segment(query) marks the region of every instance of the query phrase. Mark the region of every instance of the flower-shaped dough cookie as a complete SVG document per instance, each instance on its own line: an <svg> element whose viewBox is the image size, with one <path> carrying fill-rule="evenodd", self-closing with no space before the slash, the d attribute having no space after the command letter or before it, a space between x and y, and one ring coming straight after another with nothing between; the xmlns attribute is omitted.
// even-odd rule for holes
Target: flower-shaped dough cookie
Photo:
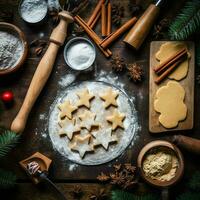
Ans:
<svg viewBox="0 0 200 200"><path fill-rule="evenodd" d="M187 108L185 104L184 105L185 92L183 88L178 82L174 81L169 81L166 86L159 88L156 94L156 98L154 102L154 109L158 112L160 113L159 120L160 123L166 128L173 128L177 126L179 121L181 121L185 119L187 114Z"/></svg>

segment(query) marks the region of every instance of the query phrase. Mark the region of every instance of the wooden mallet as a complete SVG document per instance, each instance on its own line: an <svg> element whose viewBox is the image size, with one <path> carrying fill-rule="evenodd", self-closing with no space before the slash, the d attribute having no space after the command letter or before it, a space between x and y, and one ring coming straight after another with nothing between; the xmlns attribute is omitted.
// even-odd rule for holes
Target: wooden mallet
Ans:
<svg viewBox="0 0 200 200"><path fill-rule="evenodd" d="M12 123L11 128L11 130L17 133L22 133L26 125L27 119L32 108L37 98L42 90L50 75L57 55L60 45L61 47L64 43L67 33L68 24L73 22L73 17L66 11L61 11L59 14L60 20L59 24L57 26L53 31L50 37L50 42L48 48L46 52L39 63L31 82L23 103L21 108L16 117Z"/></svg>

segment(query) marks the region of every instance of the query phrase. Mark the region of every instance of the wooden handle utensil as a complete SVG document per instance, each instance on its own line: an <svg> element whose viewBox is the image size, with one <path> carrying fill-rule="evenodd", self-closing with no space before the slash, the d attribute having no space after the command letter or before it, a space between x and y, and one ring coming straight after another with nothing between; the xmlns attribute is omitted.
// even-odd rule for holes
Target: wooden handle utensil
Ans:
<svg viewBox="0 0 200 200"><path fill-rule="evenodd" d="M40 62L35 72L28 90L21 108L19 112L16 117L12 123L11 128L11 130L17 133L22 133L26 125L27 119L32 108L36 100L48 79L51 73L57 54L59 47L63 45L64 42L67 35L67 28L69 23L73 22L73 18L67 11L63 11L59 13L60 21L58 25L53 31L50 37L50 43L48 48L46 52Z"/></svg>

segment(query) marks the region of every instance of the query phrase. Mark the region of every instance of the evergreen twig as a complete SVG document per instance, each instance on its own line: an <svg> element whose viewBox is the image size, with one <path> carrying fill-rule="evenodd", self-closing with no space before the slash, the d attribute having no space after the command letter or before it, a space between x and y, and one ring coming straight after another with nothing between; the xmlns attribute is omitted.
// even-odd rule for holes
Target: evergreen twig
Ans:
<svg viewBox="0 0 200 200"><path fill-rule="evenodd" d="M5 132L0 135L0 157L2 157L6 155L17 143L19 139L19 135L18 135L15 133L11 131L7 130L5 130Z"/></svg>
<svg viewBox="0 0 200 200"><path fill-rule="evenodd" d="M190 189L197 191L200 191L200 172L198 171L196 171L192 176L190 180L189 181L189 185Z"/></svg>
<svg viewBox="0 0 200 200"><path fill-rule="evenodd" d="M181 11L174 21L169 27L169 35L171 39L176 40L184 40L200 29L200 0L193 0L186 2L185 6Z"/></svg>
<svg viewBox="0 0 200 200"><path fill-rule="evenodd" d="M7 188L14 186L14 185L16 181L16 177L12 172L3 170L4 169L0 169L0 188L6 189Z"/></svg>
<svg viewBox="0 0 200 200"><path fill-rule="evenodd" d="M132 193L127 192L120 190L116 190L112 191L112 200L158 200L159 198L157 196L150 194L140 196L132 194Z"/></svg>

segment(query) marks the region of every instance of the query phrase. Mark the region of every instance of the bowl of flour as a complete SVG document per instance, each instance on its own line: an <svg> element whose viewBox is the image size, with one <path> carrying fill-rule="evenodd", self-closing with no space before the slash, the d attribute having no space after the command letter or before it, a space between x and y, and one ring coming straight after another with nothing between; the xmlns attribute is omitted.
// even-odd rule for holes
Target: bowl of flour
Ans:
<svg viewBox="0 0 200 200"><path fill-rule="evenodd" d="M23 32L17 27L12 24L1 22L0 23L0 75L3 75L11 73L15 71L20 68L24 62L26 58L28 51L28 45Z"/></svg>
<svg viewBox="0 0 200 200"><path fill-rule="evenodd" d="M64 58L68 66L74 70L79 71L85 71L91 69L95 61L96 55L96 51L94 46L91 41L83 37L76 37L70 40L69 40L64 49Z"/></svg>

